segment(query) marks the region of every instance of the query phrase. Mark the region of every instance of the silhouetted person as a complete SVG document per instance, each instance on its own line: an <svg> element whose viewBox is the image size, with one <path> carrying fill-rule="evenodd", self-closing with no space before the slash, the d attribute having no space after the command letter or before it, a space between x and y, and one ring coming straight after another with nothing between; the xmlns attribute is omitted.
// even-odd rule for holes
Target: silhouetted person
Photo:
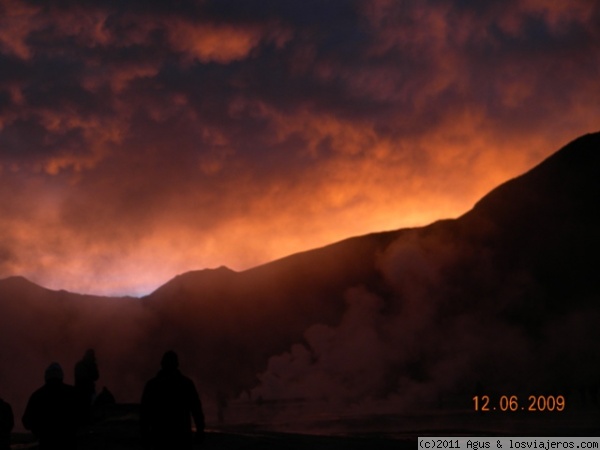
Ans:
<svg viewBox="0 0 600 450"><path fill-rule="evenodd" d="M193 417L197 432L197 436L200 440L204 431L204 417L200 400L193 381L181 374L178 368L178 358L176 352L170 351L164 354L161 363L162 368L155 377L146 383L141 402L141 417L142 435L145 448L158 450L167 449L179 450L192 448L193 438L190 418Z"/></svg>
<svg viewBox="0 0 600 450"><path fill-rule="evenodd" d="M113 405L117 404L114 396L105 385L102 390L95 399L94 404L95 407L104 407Z"/></svg>
<svg viewBox="0 0 600 450"><path fill-rule="evenodd" d="M6 402L0 398L0 450L9 450L10 448L11 432L14 426L14 418L11 406Z"/></svg>
<svg viewBox="0 0 600 450"><path fill-rule="evenodd" d="M39 448L45 450L71 450L76 448L76 435L78 428L82 423L82 412L84 408L81 402L81 398L74 387L63 383L63 372L61 366L57 363L52 363L45 371L45 385L33 393L28 402L22 421L25 428L32 431L40 443Z"/></svg>
<svg viewBox="0 0 600 450"><path fill-rule="evenodd" d="M101 392L97 396L93 404L93 409L91 417L93 421L103 421L110 418L112 413L114 413L116 402L114 395L110 392L106 386L104 386Z"/></svg>
<svg viewBox="0 0 600 450"><path fill-rule="evenodd" d="M94 349L88 349L81 360L76 363L74 370L75 387L80 391L82 396L87 399L88 404L91 405L95 395L95 382L99 379L99 375Z"/></svg>

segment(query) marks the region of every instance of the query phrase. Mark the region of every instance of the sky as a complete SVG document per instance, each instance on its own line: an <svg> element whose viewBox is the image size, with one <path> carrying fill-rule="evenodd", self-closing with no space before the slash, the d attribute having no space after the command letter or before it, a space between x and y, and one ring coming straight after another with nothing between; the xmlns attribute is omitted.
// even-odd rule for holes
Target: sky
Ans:
<svg viewBox="0 0 600 450"><path fill-rule="evenodd" d="M0 1L0 278L18 274L49 288L105 295L145 295L181 272L225 265L239 271L294 253L365 233L425 225L441 218L458 217L496 185L523 173L579 135L600 130L600 2L585 0L562 2L535 0L508 1L428 0L299 1L251 0L191 1Z"/></svg>

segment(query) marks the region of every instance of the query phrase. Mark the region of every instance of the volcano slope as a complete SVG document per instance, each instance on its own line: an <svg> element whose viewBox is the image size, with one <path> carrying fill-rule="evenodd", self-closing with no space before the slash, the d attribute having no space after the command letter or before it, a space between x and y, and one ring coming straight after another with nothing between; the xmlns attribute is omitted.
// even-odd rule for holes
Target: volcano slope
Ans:
<svg viewBox="0 0 600 450"><path fill-rule="evenodd" d="M490 392L568 392L577 389L594 395L600 375L600 313L599 302L600 133L580 137L525 174L494 189L460 218L436 222L426 227L370 234L294 255L242 272L222 268L183 273L142 299L97 297L47 290L19 277L0 280L0 360L2 364L0 384L13 404L24 404L29 393L40 384L44 368L54 359L64 364L66 373L89 347L97 349L102 383L108 385L120 401L138 402L144 382L156 372L163 351L177 349L185 372L195 379L205 399L236 398L241 394L266 401L297 399L347 405L379 400L399 408L434 403L444 396L473 391L474 386L483 386Z"/></svg>

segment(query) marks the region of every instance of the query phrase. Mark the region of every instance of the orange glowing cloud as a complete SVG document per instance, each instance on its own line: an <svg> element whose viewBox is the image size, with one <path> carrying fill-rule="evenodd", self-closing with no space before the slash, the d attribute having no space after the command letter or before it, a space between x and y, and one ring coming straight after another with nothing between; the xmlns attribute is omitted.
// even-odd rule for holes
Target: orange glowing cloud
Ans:
<svg viewBox="0 0 600 450"><path fill-rule="evenodd" d="M332 15L323 4L301 7L284 1L266 8L262 2L225 9L217 2L136 5L94 4L32 7L28 2L3 0L0 32L0 230L6 238L0 245L0 276L23 275L50 287L97 293L145 293L182 271L225 265L238 270L358 234L425 224L443 218L460 216L494 186L529 169L576 136L596 130L600 122L597 47L600 40L599 7L584 1L555 6L536 1L470 5L448 1L407 3L379 0L343 4Z"/></svg>
<svg viewBox="0 0 600 450"><path fill-rule="evenodd" d="M3 0L0 3L0 47L5 53L14 55L22 59L29 59L31 56L31 51L26 42L26 38L32 30L42 26L36 19L39 13L40 9L18 1L8 0Z"/></svg>
<svg viewBox="0 0 600 450"><path fill-rule="evenodd" d="M246 58L251 50L257 47L262 37L261 29L242 29L227 25L201 24L195 24L184 21L169 23L169 39L174 48L187 54L192 58L205 63L210 62L226 63Z"/></svg>

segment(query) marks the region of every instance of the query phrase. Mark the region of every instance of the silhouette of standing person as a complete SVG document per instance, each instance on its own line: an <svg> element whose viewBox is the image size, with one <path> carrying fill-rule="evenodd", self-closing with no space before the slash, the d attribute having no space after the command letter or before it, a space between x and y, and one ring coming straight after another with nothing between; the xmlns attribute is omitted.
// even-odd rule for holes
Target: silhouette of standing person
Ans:
<svg viewBox="0 0 600 450"><path fill-rule="evenodd" d="M43 450L71 450L76 449L76 433L81 424L83 407L79 395L74 387L63 383L63 371L59 363L53 363L45 370L45 384L31 395L21 422L27 430L31 430L39 441L39 448Z"/></svg>
<svg viewBox="0 0 600 450"><path fill-rule="evenodd" d="M95 395L95 382L99 379L99 374L94 349L88 349L81 360L76 363L74 370L75 387L80 391L82 396L86 399L88 404L91 406Z"/></svg>
<svg viewBox="0 0 600 450"><path fill-rule="evenodd" d="M156 450L169 449L192 449L193 438L190 417L193 417L196 426L198 439L202 437L204 430L204 417L201 402L194 384L192 380L182 375L178 368L179 364L177 354L173 351L169 351L164 354L161 363L161 369L156 376L147 383L144 389L141 401L141 420L143 443L145 448Z"/></svg>
<svg viewBox="0 0 600 450"><path fill-rule="evenodd" d="M14 418L11 406L6 402L0 398L0 450L9 450L10 448L11 432L14 426Z"/></svg>
<svg viewBox="0 0 600 450"><path fill-rule="evenodd" d="M108 389L105 385L102 390L96 398L94 403L94 407L104 407L114 405L116 404L116 400L114 396Z"/></svg>

